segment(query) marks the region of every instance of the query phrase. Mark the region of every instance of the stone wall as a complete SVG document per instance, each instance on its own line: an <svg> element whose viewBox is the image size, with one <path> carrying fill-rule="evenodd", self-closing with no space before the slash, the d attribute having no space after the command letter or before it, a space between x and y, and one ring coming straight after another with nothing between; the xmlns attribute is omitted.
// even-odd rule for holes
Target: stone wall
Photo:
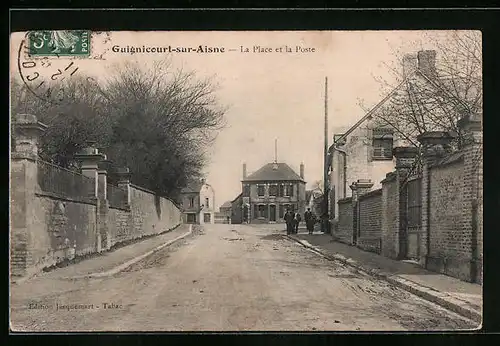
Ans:
<svg viewBox="0 0 500 346"><path fill-rule="evenodd" d="M81 162L81 172L74 172L49 163L40 161L37 156L37 141L39 132L43 131L45 125L37 122L35 117L28 115L21 115L16 125L15 147L16 151L11 153L11 198L10 261L11 276L16 277L30 276L48 267L72 260L76 257L108 250L114 245L147 236L155 235L176 228L182 221L181 212L171 200L156 195L150 191L130 184L128 169L116 173L119 187L122 192L121 201L114 200L113 207L110 207L107 192L106 171L98 168L98 163L105 161L105 156L92 147L85 148L77 157Z"/></svg>

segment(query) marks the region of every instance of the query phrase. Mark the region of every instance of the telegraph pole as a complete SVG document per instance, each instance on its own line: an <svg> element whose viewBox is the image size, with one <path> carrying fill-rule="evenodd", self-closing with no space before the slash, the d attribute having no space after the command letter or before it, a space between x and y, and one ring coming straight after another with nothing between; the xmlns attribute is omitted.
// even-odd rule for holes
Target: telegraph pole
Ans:
<svg viewBox="0 0 500 346"><path fill-rule="evenodd" d="M323 232L329 233L329 215L328 192L328 188L329 184L328 179L328 77L325 77L325 83L324 116L324 160L323 193L323 228Z"/></svg>

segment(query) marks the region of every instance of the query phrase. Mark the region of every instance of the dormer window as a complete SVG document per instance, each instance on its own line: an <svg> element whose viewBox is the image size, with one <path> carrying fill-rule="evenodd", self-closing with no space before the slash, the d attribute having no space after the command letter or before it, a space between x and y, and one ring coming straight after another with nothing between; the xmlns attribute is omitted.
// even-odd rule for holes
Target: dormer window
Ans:
<svg viewBox="0 0 500 346"><path fill-rule="evenodd" d="M277 170L279 167L277 163L275 161L272 166L273 171L274 170Z"/></svg>

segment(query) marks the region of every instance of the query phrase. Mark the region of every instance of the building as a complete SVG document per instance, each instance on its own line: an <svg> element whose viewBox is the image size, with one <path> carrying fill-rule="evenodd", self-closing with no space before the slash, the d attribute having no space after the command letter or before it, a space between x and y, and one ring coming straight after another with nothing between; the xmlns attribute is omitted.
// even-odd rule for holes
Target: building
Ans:
<svg viewBox="0 0 500 346"><path fill-rule="evenodd" d="M231 223L234 224L239 224L246 222L246 218L244 221L243 215L248 215L248 211L244 208L243 203L242 193L241 193L232 201L231 202Z"/></svg>
<svg viewBox="0 0 500 346"><path fill-rule="evenodd" d="M181 190L181 206L183 213L183 219L185 223L207 224L211 224L215 223L215 210L214 206L215 200L215 195L213 187L206 183L205 179L200 179L202 180L190 182L186 187Z"/></svg>
<svg viewBox="0 0 500 346"><path fill-rule="evenodd" d="M402 136L389 124L380 117L380 112L392 97L402 91L408 81L431 88L440 88L431 81L435 72L435 65L436 53L432 51L421 51L416 54L407 54L403 60L403 82L398 86L352 126L334 134L333 143L329 149L329 189L328 193L330 219L338 220L338 201L352 196L350 185L359 179L373 181L373 190L381 188L381 182L387 174L395 169L395 161L392 150L394 147L409 145L408 138ZM417 143L416 136L412 139ZM419 133L415 130L415 134Z"/></svg>
<svg viewBox="0 0 500 346"><path fill-rule="evenodd" d="M287 209L303 214L305 210L306 198L305 193L304 166L301 162L300 169L300 175L295 172L291 167L284 163L273 162L265 165L255 172L247 176L246 169L246 164L243 164L242 197L242 207L243 220L247 219L249 223L283 222L283 216Z"/></svg>
<svg viewBox="0 0 500 346"><path fill-rule="evenodd" d="M220 206L219 210L220 211L215 213L215 223L230 224L231 222L231 218L232 214L231 212L232 208L231 201L227 201L221 206Z"/></svg>

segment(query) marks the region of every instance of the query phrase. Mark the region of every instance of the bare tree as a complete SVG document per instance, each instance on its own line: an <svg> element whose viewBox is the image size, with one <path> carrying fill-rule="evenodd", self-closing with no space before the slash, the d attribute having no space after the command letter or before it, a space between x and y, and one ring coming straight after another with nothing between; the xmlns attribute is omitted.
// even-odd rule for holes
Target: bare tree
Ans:
<svg viewBox="0 0 500 346"><path fill-rule="evenodd" d="M426 34L424 40L428 42L436 53L435 57L431 52L425 52L430 63L424 68L409 72L407 68L416 59L412 59L398 50L394 51L395 61L386 65L393 81L380 77L375 77L385 95L390 95L387 101L373 114L376 126L385 126L393 129L396 138L403 143L419 147L417 136L427 131L446 131L456 135L456 139L452 144L452 149L458 149L462 147L466 138L457 125L459 119L468 116L482 116L482 64L481 33L477 31L455 31L442 35ZM415 47L423 47L422 42L413 42ZM363 100L359 100L360 106L366 110Z"/></svg>
<svg viewBox="0 0 500 346"><path fill-rule="evenodd" d="M116 165L130 167L133 182L158 192L175 198L180 189L191 179L201 177L206 161L206 149L215 139L218 132L224 125L224 109L219 106L215 93L214 79L199 79L195 73L172 69L167 60L155 61L151 67L130 63L117 66L104 82L85 76L64 83L64 98L55 100L57 94L44 99L30 93L22 92L22 84L14 81L12 91L12 113L31 112L50 127L43 136L40 154L42 158L66 167L71 166L73 156L90 140L95 141Z"/></svg>

